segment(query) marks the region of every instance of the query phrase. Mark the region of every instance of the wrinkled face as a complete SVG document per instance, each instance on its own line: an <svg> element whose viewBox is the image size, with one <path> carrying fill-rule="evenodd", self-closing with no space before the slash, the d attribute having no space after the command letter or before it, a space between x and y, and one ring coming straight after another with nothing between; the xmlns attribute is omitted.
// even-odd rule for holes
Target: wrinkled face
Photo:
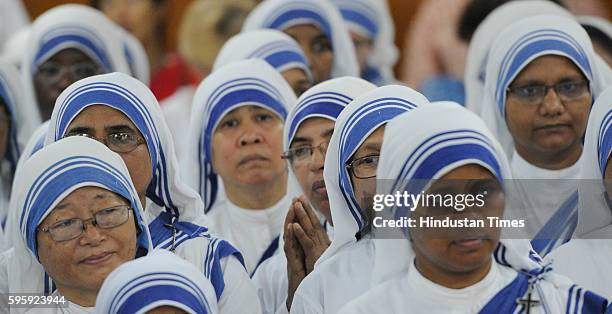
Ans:
<svg viewBox="0 0 612 314"><path fill-rule="evenodd" d="M0 96L0 159L4 158L8 146L11 124L11 119L3 99Z"/></svg>
<svg viewBox="0 0 612 314"><path fill-rule="evenodd" d="M212 136L212 163L215 172L222 177L224 183L236 186L248 186L266 183L270 182L285 174L287 170L285 163L281 158L282 152L282 140L283 122L275 113L257 106L250 105L241 107L231 111L221 119Z"/></svg>
<svg viewBox="0 0 612 314"><path fill-rule="evenodd" d="M60 51L39 66L34 74L33 79L39 110L43 121L50 119L56 100L62 91L75 82L84 78L102 73L102 70L98 64L88 56L79 50L73 48L69 48Z"/></svg>
<svg viewBox="0 0 612 314"><path fill-rule="evenodd" d="M147 314L187 314L186 312L178 308L171 306L161 306L154 309L147 311Z"/></svg>
<svg viewBox="0 0 612 314"><path fill-rule="evenodd" d="M304 193L315 209L324 215L327 221L331 221L331 216L328 197L323 176L325 157L325 152L321 149L314 148L312 152L313 156L307 157L302 161L295 158L291 165L294 173ZM322 144L326 147L330 140L334 130L334 121L324 118L314 117L316 118L310 118L301 123L289 148L293 150L305 147L318 147Z"/></svg>
<svg viewBox="0 0 612 314"><path fill-rule="evenodd" d="M508 91L506 105L506 121L518 151L533 155L541 153L552 153L563 152L581 147L581 139L585 131L591 104L591 94L588 90L570 99L563 97L563 93L573 93L577 88L571 84L564 87L564 91L560 93L553 88L549 88L544 97L539 101L528 101L522 96ZM577 82L588 82L580 70L568 58L552 55L547 55L536 59L523 69L510 86L511 89L522 89L525 97L534 93L535 86L543 84L550 86L560 83ZM529 161L528 156L522 156Z"/></svg>
<svg viewBox="0 0 612 314"><path fill-rule="evenodd" d="M75 218L86 220L91 218L102 209L120 205L130 205L125 199L107 190L96 187L83 187L74 191L58 204L39 226L37 234L38 253L42 264L45 270L55 282L60 290L85 291L99 290L105 278L117 267L126 262L134 259L136 253L137 231L133 212L130 211L128 221L116 227L108 229L101 229L87 222L86 228L79 237L58 243L52 239L50 233L41 230L55 225L65 220Z"/></svg>
<svg viewBox="0 0 612 314"><path fill-rule="evenodd" d="M95 138L101 141L112 149L108 144L108 140L113 137L119 139L130 137L140 140L141 145L137 145L133 151L122 153L118 152L127 166L132 181L142 202L152 178L152 169L151 158L147 146L144 142L143 137L139 130L127 116L121 112L108 106L102 105L91 105L80 112L74 119L67 128L65 136L84 135Z"/></svg>
<svg viewBox="0 0 612 314"><path fill-rule="evenodd" d="M292 69L286 70L281 73L282 75L291 87L297 97L298 97L312 86L312 84L303 70L298 68L294 68Z"/></svg>
<svg viewBox="0 0 612 314"><path fill-rule="evenodd" d="M355 166L352 171L349 171L356 199L363 210L372 208L373 201L373 197L376 192L376 170L378 165L378 161L383 139L385 126L383 125L370 134L349 160L348 163L349 165L352 161ZM358 178L360 177L371 176L373 176L368 178Z"/></svg>
<svg viewBox="0 0 612 314"><path fill-rule="evenodd" d="M306 24L289 27L283 31L292 37L300 45L310 64L315 84L327 80L331 77L331 73L333 65L333 49L331 40L324 32L314 25Z"/></svg>
<svg viewBox="0 0 612 314"><path fill-rule="evenodd" d="M410 235L417 258L422 257L422 261L433 265L438 269L459 273L473 271L488 264L491 259L491 255L499 241L499 228L489 228L489 223L486 217L502 217L504 205L504 197L499 183L487 169L478 165L471 164L458 167L433 183L427 193L445 195L470 194L475 196L479 194L485 195L483 207L475 206L458 211L452 207L448 207L433 204L428 207L419 207L410 215L418 221L423 218L443 219L447 217L460 220L466 219L484 219L486 228L409 228Z"/></svg>
<svg viewBox="0 0 612 314"><path fill-rule="evenodd" d="M371 52L372 48L372 44L373 44L371 39L365 36L363 36L354 32L349 32L354 45L356 53L358 63L361 70L363 71L366 66L367 58Z"/></svg>
<svg viewBox="0 0 612 314"><path fill-rule="evenodd" d="M153 0L102 0L100 3L100 8L105 15L136 37L143 44L156 40L156 33L158 25L165 19L166 9L165 5L156 5Z"/></svg>

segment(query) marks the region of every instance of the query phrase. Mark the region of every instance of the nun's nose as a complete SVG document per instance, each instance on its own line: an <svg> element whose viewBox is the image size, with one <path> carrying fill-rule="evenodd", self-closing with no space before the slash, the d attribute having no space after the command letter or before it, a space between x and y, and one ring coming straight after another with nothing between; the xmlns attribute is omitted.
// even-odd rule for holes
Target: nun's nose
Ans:
<svg viewBox="0 0 612 314"><path fill-rule="evenodd" d="M261 135L258 132L250 131L251 130L244 132L239 141L240 146L245 146L250 144L254 144L261 143L263 139Z"/></svg>
<svg viewBox="0 0 612 314"><path fill-rule="evenodd" d="M561 99L554 89L550 88L547 92L540 107L540 111L542 115L549 116L556 116L562 114L565 109L565 107Z"/></svg>

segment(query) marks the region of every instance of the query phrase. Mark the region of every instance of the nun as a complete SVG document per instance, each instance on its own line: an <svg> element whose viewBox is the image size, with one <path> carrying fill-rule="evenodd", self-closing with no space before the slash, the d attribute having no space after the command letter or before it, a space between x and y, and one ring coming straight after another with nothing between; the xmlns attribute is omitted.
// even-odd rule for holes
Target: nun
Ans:
<svg viewBox="0 0 612 314"><path fill-rule="evenodd" d="M372 268L376 249L374 240L370 238L372 202L376 187L376 171L386 123L395 116L421 106L430 104L423 95L405 86L390 85L375 89L361 95L348 104L338 117L325 159L324 176L334 230L331 244L314 264L314 271L304 278L295 293L291 306L290 313L336 313L344 304L363 293L370 287Z"/></svg>
<svg viewBox="0 0 612 314"><path fill-rule="evenodd" d="M287 113L296 103L295 95L283 77L265 61L257 59L249 59L229 64L212 73L198 86L192 107L187 159L184 170L189 184L198 191L206 203L207 215L213 222L216 234L234 244L243 255L247 271L252 274L259 264L274 254L277 248L283 220L293 197L297 195L297 187L288 184L287 166L282 159L282 130Z"/></svg>
<svg viewBox="0 0 612 314"><path fill-rule="evenodd" d="M395 83L396 81L393 74L393 67L397 61L399 56L398 50L394 43L395 32L392 18L386 1L382 0L332 0L331 2L337 7L350 34L356 53L357 60L360 70L361 77L370 82L379 86Z"/></svg>
<svg viewBox="0 0 612 314"><path fill-rule="evenodd" d="M124 73L112 73L85 78L68 87L59 97L51 118L45 144L49 144L73 136L85 136L101 142L121 156L127 167L145 212L145 219L151 232L153 247L172 251L200 269L213 284L221 313L232 313L244 308L259 308L255 288L245 272L241 255L229 242L211 235L215 228L204 214L204 204L196 192L182 182L171 137L157 101L152 92L140 81Z"/></svg>
<svg viewBox="0 0 612 314"><path fill-rule="evenodd" d="M151 237L144 218L143 210L136 190L130 179L128 171L122 159L102 144L92 140L80 137L67 139L47 146L28 159L16 175L14 193L10 204L20 212L11 223L19 227L9 236L13 243L13 249L3 259L1 282L5 283L4 293L47 295L54 297L54 301L45 308L30 309L31 305L10 308L11 313L24 313L28 311L39 313L92 313L97 294L105 278L119 265L144 255L153 248Z"/></svg>
<svg viewBox="0 0 612 314"><path fill-rule="evenodd" d="M261 2L249 15L243 24L243 31L266 28L276 29L284 32L293 38L301 47L309 62L315 84L328 79L343 76L359 76L359 68L353 44L339 12L333 4L323 0L273 0Z"/></svg>
<svg viewBox="0 0 612 314"><path fill-rule="evenodd" d="M283 32L271 29L260 29L239 33L228 40L223 46L216 58L213 67L213 71L229 63L246 59L256 58L265 60L269 64L281 73L296 95L298 97L312 86L312 76L309 63L297 42Z"/></svg>
<svg viewBox="0 0 612 314"><path fill-rule="evenodd" d="M258 289L263 312L268 313L287 312L295 290L303 278L311 272L317 259L329 245L330 239L333 233L333 223L323 173L326 153L335 125L337 117L347 104L360 95L376 88L374 85L362 79L351 77L342 77L319 83L300 97L296 106L290 111L284 128L283 157L288 163L290 180L297 180L303 196L300 200L294 200L285 219L283 239L283 250L262 264L252 278Z"/></svg>
<svg viewBox="0 0 612 314"><path fill-rule="evenodd" d="M595 292L612 299L612 276L609 271L609 266L612 262L612 210L610 206L610 197L612 190L609 183L612 178L612 169L610 161L610 157L612 150L612 130L610 123L612 116L612 87L608 87L598 98L591 111L585 137L584 155L581 170L579 186L579 206L578 225L573 239L550 254L550 259L554 263L556 271L567 276L578 284L591 288Z"/></svg>
<svg viewBox="0 0 612 314"><path fill-rule="evenodd" d="M551 267L542 265L526 240L500 238L501 229L493 225L470 228L430 228L417 225L398 228L408 240L404 239L402 245L409 248L409 253L388 252L387 259L404 259L410 262L408 270L375 287L362 296L348 303L339 313L580 313L604 313L608 300L575 285L566 278L551 272ZM511 174L507 160L499 144L478 116L466 109L454 104L437 104L418 108L410 113L401 115L391 121L386 128L377 175L380 180L377 186L377 193L387 195L406 192L412 195L423 193L464 194L476 195L486 193L483 206L474 205L459 211L454 208L432 204L428 206L412 203L389 206L383 209L387 215L379 216L393 219L412 218L418 221L424 218L481 219L488 217L503 217L505 206L504 187L510 183ZM411 137L405 137L407 127L414 130Z"/></svg>
<svg viewBox="0 0 612 314"><path fill-rule="evenodd" d="M126 263L115 269L105 280L98 294L95 309L95 314L143 314L147 313L172 314L214 314L218 313L214 289L211 283L201 273L197 268L171 253L165 250L155 250L146 256Z"/></svg>
<svg viewBox="0 0 612 314"><path fill-rule="evenodd" d="M482 117L501 143L510 159L512 172L522 193L521 200L528 210L526 221L531 228L534 249L543 256L571 237L577 221L577 184L583 147L582 142L592 102L609 82L610 68L596 60L589 36L576 21L568 17L551 15L541 15L522 19L505 28L494 41L489 56L486 70Z"/></svg>
<svg viewBox="0 0 612 314"><path fill-rule="evenodd" d="M264 60L280 73L298 96L312 86L312 77L307 60L298 44L286 34L275 30L262 29L240 33L229 39L223 46L216 58L213 67L213 71L233 62L254 58ZM189 121L191 112L191 103L193 96L193 89L190 93L190 100L188 105L181 101L169 101L161 107L164 115L172 132L178 156L182 156L187 149L187 137L183 136L185 121ZM175 99L174 96L168 99Z"/></svg>
<svg viewBox="0 0 612 314"><path fill-rule="evenodd" d="M1 158L0 165L0 229L4 229L7 221L9 200L13 178L20 155L20 148L18 144L18 134L27 132L24 128L27 124L28 117L24 108L22 90L17 69L11 64L4 59L0 59L0 154Z"/></svg>
<svg viewBox="0 0 612 314"><path fill-rule="evenodd" d="M72 4L67 4L50 9L36 19L32 24L22 62L21 76L24 92L24 109L28 113L30 125L25 133L20 135L20 145L23 147L36 127L50 118L56 99L63 90L71 84L83 78L97 74L118 71L130 74L129 68L122 50L123 39L118 32L118 27L109 20L100 12L88 6Z"/></svg>
<svg viewBox="0 0 612 314"><path fill-rule="evenodd" d="M486 68L488 58L493 42L498 34L505 28L514 22L527 17L545 14L551 14L572 17L572 13L560 6L549 0L531 0L529 1L509 1L492 11L477 27L470 41L468 49L464 76L465 90L465 107L478 114L481 114Z"/></svg>

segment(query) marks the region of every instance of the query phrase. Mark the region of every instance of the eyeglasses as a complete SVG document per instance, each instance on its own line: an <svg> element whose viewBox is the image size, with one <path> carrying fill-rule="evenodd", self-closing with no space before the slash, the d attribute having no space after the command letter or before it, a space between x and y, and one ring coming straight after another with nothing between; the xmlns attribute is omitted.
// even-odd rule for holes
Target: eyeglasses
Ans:
<svg viewBox="0 0 612 314"><path fill-rule="evenodd" d="M147 143L143 138L130 133L121 132L123 133L112 133L107 135L106 138L96 138L91 135L86 133L82 133L68 134L63 137L77 136L81 136L96 140L106 145L110 149L115 152L120 153L127 153L131 152L137 148L138 146Z"/></svg>
<svg viewBox="0 0 612 314"><path fill-rule="evenodd" d="M329 141L325 141L316 146L306 146L298 147L290 149L283 154L281 158L289 160L293 167L301 166L311 161L315 149L318 149L322 156L325 156L327 149L328 149Z"/></svg>
<svg viewBox="0 0 612 314"><path fill-rule="evenodd" d="M358 158L346 164L347 170L355 177L361 179L366 179L370 178L375 177L379 159L379 155L369 155L364 157Z"/></svg>
<svg viewBox="0 0 612 314"><path fill-rule="evenodd" d="M100 73L101 70L99 66L93 62L85 61L69 65L62 65L52 62L45 62L38 68L38 72L42 79L46 81L51 84L57 83L68 71L74 79L78 80L95 75Z"/></svg>
<svg viewBox="0 0 612 314"><path fill-rule="evenodd" d="M57 242L62 242L74 239L80 236L86 228L87 222L91 221L91 224L96 227L102 229L108 229L117 227L125 223L129 218L129 213L132 207L128 205L121 205L102 209L95 213L93 218L84 220L79 218L75 218L63 220L45 228L39 228L40 231L49 233L52 239Z"/></svg>
<svg viewBox="0 0 612 314"><path fill-rule="evenodd" d="M584 80L578 81L567 81L559 82L553 85L535 84L531 84L523 86L513 87L508 87L507 92L524 102L531 104L541 104L550 88L553 88L561 101L566 102L574 101L586 95L590 89L589 86L589 82Z"/></svg>

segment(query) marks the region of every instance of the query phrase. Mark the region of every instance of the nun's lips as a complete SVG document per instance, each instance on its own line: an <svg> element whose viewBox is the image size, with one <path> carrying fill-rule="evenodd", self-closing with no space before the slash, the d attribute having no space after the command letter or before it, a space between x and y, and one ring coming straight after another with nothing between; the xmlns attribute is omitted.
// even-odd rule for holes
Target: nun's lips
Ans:
<svg viewBox="0 0 612 314"><path fill-rule="evenodd" d="M240 160L239 165L243 165L249 163L249 162L260 161L268 161L269 159L259 154L250 154L252 155L248 155Z"/></svg>
<svg viewBox="0 0 612 314"><path fill-rule="evenodd" d="M452 244L461 247L462 249L469 250L475 250L480 248L483 247L486 240L489 240L489 237L483 235L481 236L472 236L453 241L452 240Z"/></svg>
<svg viewBox="0 0 612 314"><path fill-rule="evenodd" d="M324 180L317 180L319 181L315 181L312 185L312 191L319 195L322 199L327 199L328 196Z"/></svg>
<svg viewBox="0 0 612 314"><path fill-rule="evenodd" d="M561 123L557 123L555 124L551 124L538 127L535 128L536 131L552 131L569 128L572 126L569 124Z"/></svg>
<svg viewBox="0 0 612 314"><path fill-rule="evenodd" d="M102 252L104 253L90 255L89 257L82 259L79 263L90 265L97 265L102 264L110 260L112 257L114 253L112 252Z"/></svg>

